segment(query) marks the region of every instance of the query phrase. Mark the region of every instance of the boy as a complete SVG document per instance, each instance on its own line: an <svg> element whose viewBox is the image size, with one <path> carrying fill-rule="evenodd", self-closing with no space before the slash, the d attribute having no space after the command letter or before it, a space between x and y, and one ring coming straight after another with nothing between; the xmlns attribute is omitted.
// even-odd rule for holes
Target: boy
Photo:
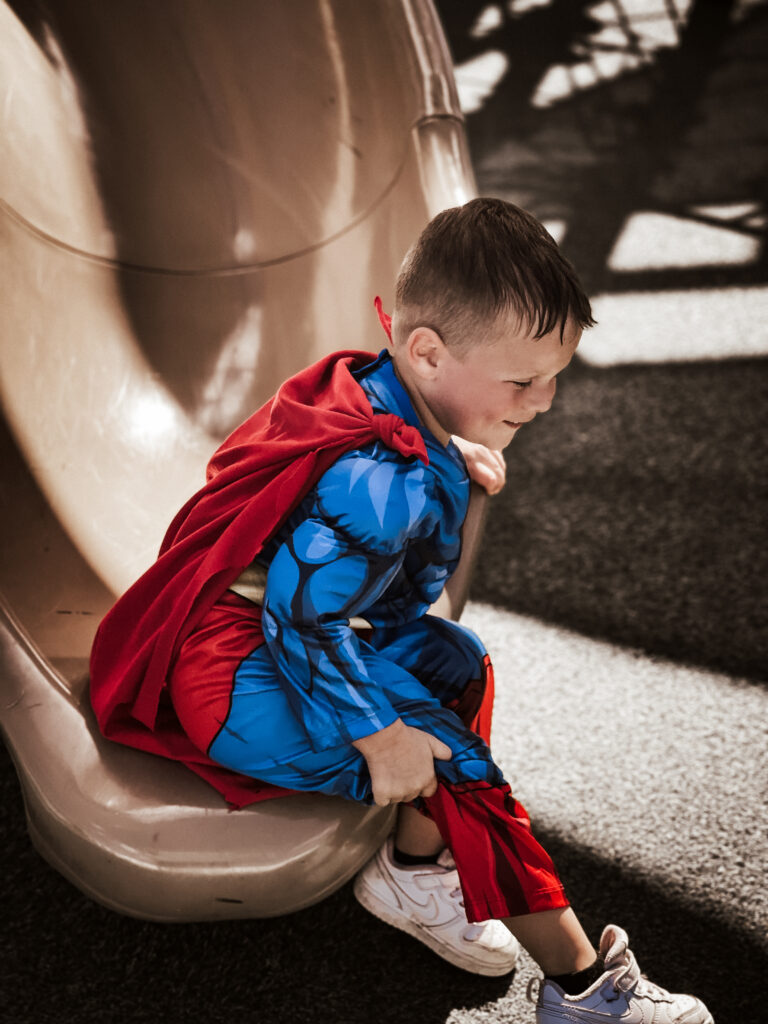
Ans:
<svg viewBox="0 0 768 1024"><path fill-rule="evenodd" d="M479 199L434 217L407 256L398 277L390 354L340 353L299 374L225 442L209 465L208 483L173 520L156 565L120 600L99 629L92 657L92 699L101 727L110 737L182 760L240 805L264 795L265 788L319 791L400 808L396 833L356 878L355 895L374 914L417 937L453 964L484 974L504 974L515 965L519 940L545 972L536 1009L538 1024L560 1021L652 1020L657 1024L712 1024L705 1006L691 996L674 996L642 979L621 928L607 926L596 953L579 924L549 857L532 836L526 811L513 797L488 749L490 662L479 640L462 626L426 614L457 563L471 476L493 491L503 484L502 451L522 426L550 407L558 375L572 361L582 330L593 323L589 303L567 261L535 218L500 200Z"/></svg>

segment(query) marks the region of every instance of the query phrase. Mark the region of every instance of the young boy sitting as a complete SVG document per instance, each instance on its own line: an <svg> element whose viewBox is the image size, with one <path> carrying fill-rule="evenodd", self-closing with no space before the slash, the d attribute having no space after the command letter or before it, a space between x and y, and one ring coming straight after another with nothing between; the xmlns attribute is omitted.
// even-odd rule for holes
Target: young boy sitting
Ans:
<svg viewBox="0 0 768 1024"><path fill-rule="evenodd" d="M239 806L273 791L310 790L399 808L397 831L355 879L355 896L375 915L421 940L446 960L479 974L504 974L515 965L520 941L544 971L536 1011L538 1021L652 1020L657 1024L711 1024L712 1018L699 999L671 994L642 978L621 928L607 925L596 952L571 909L550 858L532 835L526 811L514 798L488 748L490 665L484 646L468 629L427 613L458 562L471 477L498 491L505 477L501 453L519 429L551 406L558 376L572 360L583 329L593 324L589 303L571 267L542 226L522 210L496 199L478 199L434 217L408 254L398 277L390 347L379 355L338 352L288 381L271 402L237 429L213 457L205 487L186 504L169 528L157 563L120 599L101 625L92 654L92 700L104 735L185 762Z"/></svg>

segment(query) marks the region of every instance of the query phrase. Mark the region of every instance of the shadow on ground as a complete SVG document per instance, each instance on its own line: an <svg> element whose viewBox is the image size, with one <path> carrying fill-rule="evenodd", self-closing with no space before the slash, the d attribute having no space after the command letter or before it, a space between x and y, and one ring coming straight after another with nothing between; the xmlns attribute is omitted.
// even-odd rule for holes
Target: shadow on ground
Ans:
<svg viewBox="0 0 768 1024"><path fill-rule="evenodd" d="M443 1024L453 1012L461 1019L514 1024L531 1017L521 978L479 978L452 968L406 936L372 918L356 903L349 885L318 906L284 918L258 921L164 925L124 918L90 902L41 861L29 845L18 804L18 790L6 752L0 758L5 870L4 917L12 926L0 941L3 965L1 1020L21 1024L56 1024L63 1019L88 1024L156 1024L161 1021L207 1024L226 1020L232 1024L372 1024ZM689 906L682 897L662 890L552 835L540 835L555 860L588 932L595 937L610 919L628 928L641 968L658 981L672 980L680 990L695 991L707 1002L719 1024L762 1024L761 1010L750 1004L762 985L768 950L708 906Z"/></svg>
<svg viewBox="0 0 768 1024"><path fill-rule="evenodd" d="M577 363L563 378L557 402L545 418L522 430L508 451L508 486L493 502L471 596L590 635L673 659L763 681L768 669L768 563L766 549L768 440L764 428L764 411L768 406L768 377L765 360L736 360L710 364L618 367L596 371Z"/></svg>

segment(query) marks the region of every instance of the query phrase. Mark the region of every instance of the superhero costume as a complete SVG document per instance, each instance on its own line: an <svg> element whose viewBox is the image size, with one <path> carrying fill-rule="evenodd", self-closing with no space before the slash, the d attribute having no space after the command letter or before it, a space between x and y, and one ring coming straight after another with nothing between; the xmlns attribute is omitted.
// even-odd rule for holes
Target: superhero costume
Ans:
<svg viewBox="0 0 768 1024"><path fill-rule="evenodd" d="M110 610L97 631L90 658L91 702L102 732L107 738L184 763L215 786L236 807L281 793L222 769L193 745L180 727L166 694L167 673L183 641L253 558L306 491L342 453L376 437L407 454L427 459L421 434L392 415L375 416L365 394L348 371L373 359L370 353L341 352L324 359L287 381L273 398L235 430L216 452L208 466L205 486L184 505L167 530L158 559Z"/></svg>
<svg viewBox="0 0 768 1024"><path fill-rule="evenodd" d="M95 682L94 705L115 739L181 759L240 805L290 789L309 789L371 801L366 764L350 742L400 718L439 737L452 748L452 760L437 763L438 793L419 803L439 827L456 860L470 921L568 905L550 860L532 836L525 809L513 799L483 739L474 730L491 667L479 640L463 627L424 615L457 562L469 486L463 460L453 445L443 448L421 425L387 355L353 357L344 353L337 364L326 360L305 374L334 378L343 362L343 386L324 407L336 416L350 396L366 422L345 445L330 446L334 457L285 499L266 530L253 509L253 482L240 483L265 412L271 426L284 404L284 389L296 389L295 378L228 440L212 461L208 486L183 509L168 532L153 580L143 576L122 615L106 619L93 654L96 672L109 668L109 645L159 581L164 584L157 612L171 622L141 647L139 663L122 661L106 689ZM207 532L211 509L222 505L215 481L228 471L224 519L240 534L239 517L257 534L212 554L201 550L199 531ZM268 570L262 608L226 590L248 562L247 552ZM185 553L169 557L185 544L198 556L197 573L185 579L179 597L185 616L168 604L169 572L188 570ZM362 612L372 628L362 637L352 630L348 619ZM283 442L292 424L284 415L271 435ZM230 488L247 502L233 513ZM118 676L133 673L133 692ZM349 386L349 379L368 401L367 408ZM315 402L311 390L303 390L305 400ZM151 673L162 663L163 678Z"/></svg>

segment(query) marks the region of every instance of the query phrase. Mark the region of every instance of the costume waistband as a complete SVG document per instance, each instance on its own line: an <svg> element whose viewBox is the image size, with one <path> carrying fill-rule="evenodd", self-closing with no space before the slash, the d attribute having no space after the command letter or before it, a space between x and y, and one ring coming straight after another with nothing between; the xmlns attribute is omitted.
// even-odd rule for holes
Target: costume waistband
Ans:
<svg viewBox="0 0 768 1024"><path fill-rule="evenodd" d="M260 563L255 561L246 567L237 579L229 587L230 591L261 607L263 606L267 579L268 568ZM351 629L372 629L371 625L364 617L356 616L349 620Z"/></svg>

